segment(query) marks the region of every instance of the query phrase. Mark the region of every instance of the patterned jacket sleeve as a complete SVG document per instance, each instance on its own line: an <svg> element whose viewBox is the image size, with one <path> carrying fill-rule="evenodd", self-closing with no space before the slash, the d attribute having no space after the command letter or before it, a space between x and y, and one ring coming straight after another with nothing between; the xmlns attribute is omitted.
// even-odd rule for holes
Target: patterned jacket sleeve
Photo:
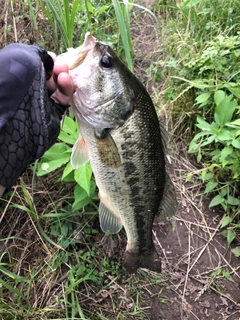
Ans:
<svg viewBox="0 0 240 320"><path fill-rule="evenodd" d="M46 72L52 71L53 67L53 62L51 58L44 49L35 45L31 46L20 44L11 44L0 51L0 152L0 185L7 187L11 187L15 183L17 179L26 169L28 165L43 155L43 154L55 141L59 133L61 119L63 114L68 106L59 105L52 100L46 86Z"/></svg>

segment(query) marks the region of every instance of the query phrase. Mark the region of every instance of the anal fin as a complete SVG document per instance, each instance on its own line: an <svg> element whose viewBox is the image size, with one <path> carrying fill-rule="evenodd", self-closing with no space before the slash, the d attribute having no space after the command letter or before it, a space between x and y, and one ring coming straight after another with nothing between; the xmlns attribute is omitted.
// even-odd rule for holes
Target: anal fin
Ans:
<svg viewBox="0 0 240 320"><path fill-rule="evenodd" d="M123 226L121 222L112 211L111 211L101 202L100 201L99 210L99 214L100 226L103 232L107 233L114 234L118 233L122 228L122 226Z"/></svg>

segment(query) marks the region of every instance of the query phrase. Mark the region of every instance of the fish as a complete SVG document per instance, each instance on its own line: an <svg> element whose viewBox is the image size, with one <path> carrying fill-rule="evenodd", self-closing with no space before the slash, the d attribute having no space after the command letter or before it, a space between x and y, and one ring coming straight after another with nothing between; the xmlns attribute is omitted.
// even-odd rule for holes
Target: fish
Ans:
<svg viewBox="0 0 240 320"><path fill-rule="evenodd" d="M99 218L102 231L109 234L116 234L124 227L127 238L127 244L123 259L123 264L127 272L134 273L140 268L145 268L157 272L161 272L161 261L154 244L152 232L154 220L160 217L163 219L174 214L177 207L177 202L174 187L166 171L165 160L165 144L163 128L160 124L154 105L144 86L118 57L110 46L98 40L87 32L82 46L62 54L60 58L69 65L69 73L76 89L71 102L71 109L79 124L81 134L73 147L71 158L71 166L75 169L84 165L89 159L99 192Z"/></svg>

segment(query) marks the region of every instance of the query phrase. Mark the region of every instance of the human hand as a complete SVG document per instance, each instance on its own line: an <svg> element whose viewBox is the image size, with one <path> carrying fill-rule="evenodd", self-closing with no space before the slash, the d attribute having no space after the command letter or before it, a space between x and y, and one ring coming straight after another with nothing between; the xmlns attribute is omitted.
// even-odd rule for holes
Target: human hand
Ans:
<svg viewBox="0 0 240 320"><path fill-rule="evenodd" d="M54 63L55 57L51 58L44 49L36 45L11 44L0 51L0 64L1 68L0 79L1 86L0 91L0 197L5 187L9 188L15 183L17 179L26 169L28 165L43 155L44 152L56 141L60 128L60 123L62 116L69 105L74 89L68 70L67 65L59 62Z"/></svg>
<svg viewBox="0 0 240 320"><path fill-rule="evenodd" d="M48 80L47 81L47 87L50 93L51 92L52 92L51 97L54 101L58 103L63 105L67 105L70 103L72 95L74 92L74 88L71 77L68 72L68 65L59 61L56 61L56 56L53 52L48 52L48 53L52 58L54 62L54 66L53 69L52 74Z"/></svg>

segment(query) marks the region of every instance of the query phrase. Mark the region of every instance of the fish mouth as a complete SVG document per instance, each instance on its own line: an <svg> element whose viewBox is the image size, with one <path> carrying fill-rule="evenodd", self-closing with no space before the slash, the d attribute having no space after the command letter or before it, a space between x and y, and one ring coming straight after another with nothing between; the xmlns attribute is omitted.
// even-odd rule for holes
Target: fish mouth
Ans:
<svg viewBox="0 0 240 320"><path fill-rule="evenodd" d="M82 45L77 49L77 58L71 63L72 62L68 62L69 70L72 70L76 68L81 64L82 64L90 50L92 50L95 46L97 41L96 38L91 35L88 31L85 35L84 41Z"/></svg>

